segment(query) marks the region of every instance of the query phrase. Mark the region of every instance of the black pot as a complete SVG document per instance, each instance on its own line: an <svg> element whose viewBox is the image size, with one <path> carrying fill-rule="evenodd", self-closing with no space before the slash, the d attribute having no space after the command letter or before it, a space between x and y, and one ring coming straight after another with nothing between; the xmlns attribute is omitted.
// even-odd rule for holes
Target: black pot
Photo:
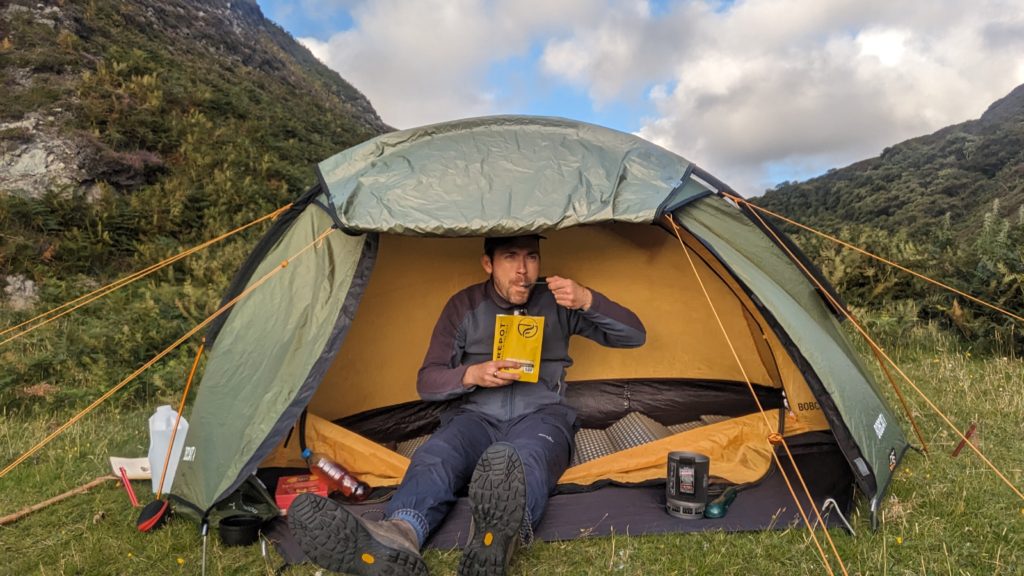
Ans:
<svg viewBox="0 0 1024 576"><path fill-rule="evenodd" d="M263 520L257 516L244 514L226 517L219 521L218 530L221 539L225 546L247 546L255 543L258 539Z"/></svg>

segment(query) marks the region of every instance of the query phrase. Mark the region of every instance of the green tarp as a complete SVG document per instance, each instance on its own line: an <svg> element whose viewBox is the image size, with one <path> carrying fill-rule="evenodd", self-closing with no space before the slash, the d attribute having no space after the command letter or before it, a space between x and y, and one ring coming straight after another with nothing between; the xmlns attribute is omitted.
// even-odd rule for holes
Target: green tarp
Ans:
<svg viewBox="0 0 1024 576"><path fill-rule="evenodd" d="M322 180L342 227L351 231L440 236L512 235L608 221L651 222L661 205L682 182L690 163L679 156L635 136L590 125L552 118L506 116L465 120L386 134L338 154L318 165ZM707 188L690 179L672 198L674 202L707 192Z"/></svg>

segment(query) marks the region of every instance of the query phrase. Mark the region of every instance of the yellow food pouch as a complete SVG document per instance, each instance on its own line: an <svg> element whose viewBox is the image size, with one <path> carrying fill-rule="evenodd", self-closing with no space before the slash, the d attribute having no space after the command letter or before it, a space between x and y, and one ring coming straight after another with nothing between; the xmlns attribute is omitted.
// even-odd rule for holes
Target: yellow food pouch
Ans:
<svg viewBox="0 0 1024 576"><path fill-rule="evenodd" d="M496 315L493 355L493 360L509 360L519 362L521 366L517 369L504 369L505 372L521 374L520 380L527 382L538 382L544 326L544 317L540 316L512 315Z"/></svg>

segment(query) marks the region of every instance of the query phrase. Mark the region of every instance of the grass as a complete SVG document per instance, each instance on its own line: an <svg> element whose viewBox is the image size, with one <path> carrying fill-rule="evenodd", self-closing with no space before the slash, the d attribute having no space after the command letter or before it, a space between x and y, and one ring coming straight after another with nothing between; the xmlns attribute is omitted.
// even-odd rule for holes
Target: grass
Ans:
<svg viewBox="0 0 1024 576"><path fill-rule="evenodd" d="M857 537L834 531L832 535L850 575L1024 575L1024 503L967 448L956 458L949 456L959 440L911 391L906 391L929 446L930 456L909 452L887 495L879 530L872 533L863 501L852 519ZM199 574L202 552L196 524L178 518L154 534L141 534L134 529L136 515L119 485L113 481L0 528L0 574ZM649 536L618 535L535 545L516 557L513 574L622 574L827 574L805 529L791 528L772 532L729 534L716 532ZM1024 362L1011 357L973 357L933 330L917 329L887 349L910 376L961 428L978 423L977 445L1018 488L1024 486L1024 455L1019 448L1024 418L1024 397L1020 393ZM6 515L108 473L108 455L142 456L147 447L146 423L151 407L117 407L112 401L91 414L0 481L0 515ZM42 416L21 411L4 413L0 423L0 466L8 463L66 420L68 414ZM274 550L261 557L259 546L226 549L212 533L209 540L207 574L274 574L283 561ZM426 557L433 574L453 574L458 564L458 552L427 551ZM311 565L288 567L286 575L316 575L319 570ZM138 494L147 494L148 483L135 482Z"/></svg>

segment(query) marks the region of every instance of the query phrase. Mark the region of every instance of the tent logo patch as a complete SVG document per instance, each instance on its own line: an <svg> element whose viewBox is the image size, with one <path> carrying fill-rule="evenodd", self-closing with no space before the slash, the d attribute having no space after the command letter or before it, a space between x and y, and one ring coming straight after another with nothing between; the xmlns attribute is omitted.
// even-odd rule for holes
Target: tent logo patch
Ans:
<svg viewBox="0 0 1024 576"><path fill-rule="evenodd" d="M875 431L878 438L881 439L886 428L887 424L883 414L879 414L873 426Z"/></svg>
<svg viewBox="0 0 1024 576"><path fill-rule="evenodd" d="M195 457L196 447L194 446L186 446L183 451L182 461L186 461L190 461L188 462L194 461Z"/></svg>

